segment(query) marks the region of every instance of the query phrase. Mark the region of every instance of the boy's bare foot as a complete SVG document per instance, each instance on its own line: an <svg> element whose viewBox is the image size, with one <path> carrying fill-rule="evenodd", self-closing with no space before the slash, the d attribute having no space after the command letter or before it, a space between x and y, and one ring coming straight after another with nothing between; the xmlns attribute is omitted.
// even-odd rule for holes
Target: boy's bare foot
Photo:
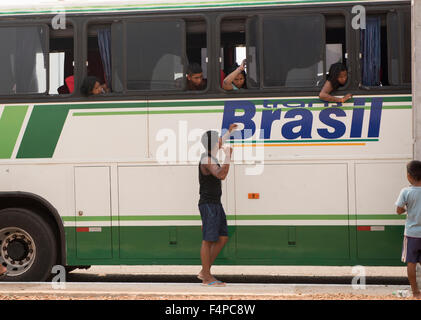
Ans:
<svg viewBox="0 0 421 320"><path fill-rule="evenodd" d="M216 279L217 278L212 277L211 279L207 279L203 280L202 285L205 286L218 286L216 287L226 286L226 283Z"/></svg>
<svg viewBox="0 0 421 320"><path fill-rule="evenodd" d="M413 293L413 298L417 299L421 299L421 293L419 290L417 293Z"/></svg>
<svg viewBox="0 0 421 320"><path fill-rule="evenodd" d="M206 277L199 273L198 277L201 276L202 278L202 285L207 286L225 286L226 284L226 283L219 280L214 277L215 276L210 275Z"/></svg>

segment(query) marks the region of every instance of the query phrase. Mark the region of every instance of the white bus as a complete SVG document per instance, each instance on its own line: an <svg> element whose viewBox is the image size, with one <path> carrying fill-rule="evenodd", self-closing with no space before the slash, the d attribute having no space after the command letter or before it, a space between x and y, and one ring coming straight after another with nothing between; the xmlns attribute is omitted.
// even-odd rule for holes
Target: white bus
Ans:
<svg viewBox="0 0 421 320"><path fill-rule="evenodd" d="M200 265L201 222L197 204L199 196L198 167L200 135L209 128L224 131L232 121L238 123L241 134L228 141L234 148L234 161L223 185L222 201L227 214L230 240L215 263L229 265L369 265L401 266L400 256L405 217L396 216L394 203L401 188L407 185L405 164L414 157L413 108L411 89L411 1L297 0L199 1L148 0L92 1L50 0L0 4L0 232L0 261L8 270L6 281L44 281L50 276L52 265L63 265L69 269L94 265ZM348 69L348 82L333 94L341 97L350 92L354 97L345 103L329 103L319 100L319 94L330 66L341 61ZM246 75L247 90L223 91L221 82L235 63L240 64L247 57ZM186 68L192 62L200 65L206 80L203 90L189 90L186 86ZM81 94L81 85L86 76L95 76L111 90L106 93L87 97Z"/></svg>

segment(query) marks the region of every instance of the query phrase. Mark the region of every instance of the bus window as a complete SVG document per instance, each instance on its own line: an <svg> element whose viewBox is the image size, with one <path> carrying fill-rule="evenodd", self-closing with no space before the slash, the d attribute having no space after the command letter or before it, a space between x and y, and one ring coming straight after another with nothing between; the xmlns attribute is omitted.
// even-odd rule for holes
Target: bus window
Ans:
<svg viewBox="0 0 421 320"><path fill-rule="evenodd" d="M388 44L388 49L389 59L388 63L390 78L390 85L411 84L411 14L409 10L408 11L396 12L391 12L387 14L387 30L389 43Z"/></svg>
<svg viewBox="0 0 421 320"><path fill-rule="evenodd" d="M173 20L171 21L123 21L123 24L113 24L112 29L111 42L113 61L117 58L121 59L119 62L112 65L113 73L113 91L117 91L124 88L129 91L150 90L174 90L181 89L183 85L179 79L183 79L185 59L185 25L184 20Z"/></svg>
<svg viewBox="0 0 421 320"><path fill-rule="evenodd" d="M346 63L347 57L347 52L345 16L336 14L315 14L299 16L256 16L248 18L245 23L246 27L247 84L248 88L271 87L299 87L304 88L321 87L326 79L326 72L332 64L339 62ZM263 83L260 83L261 73L263 77ZM241 36L237 33L236 38ZM259 52L262 48L264 52Z"/></svg>
<svg viewBox="0 0 421 320"><path fill-rule="evenodd" d="M399 12L400 20L402 24L401 33L401 41L403 41L401 48L403 52L401 62L401 68L400 73L402 78L402 84L411 85L412 78L411 73L412 67L411 60L412 56L411 47L411 10L403 10Z"/></svg>
<svg viewBox="0 0 421 320"><path fill-rule="evenodd" d="M324 54L325 34L324 17L321 15L309 15L307 16L267 16L263 18L263 85L266 87L313 87L320 86L323 78L324 70Z"/></svg>
<svg viewBox="0 0 421 320"><path fill-rule="evenodd" d="M49 95L64 94L71 94L74 90L74 32L71 24L67 24L65 29L54 29L50 26L49 55Z"/></svg>
<svg viewBox="0 0 421 320"><path fill-rule="evenodd" d="M387 59L387 39L386 18L386 14L381 15L369 15L366 19L366 29L361 30L360 46L361 54L362 85L367 87L376 86L385 86L389 85L389 79Z"/></svg>
<svg viewBox="0 0 421 320"><path fill-rule="evenodd" d="M198 65L204 79L200 91L207 87L207 65L208 61L206 23L204 19L199 17L187 17L182 19L164 20L154 20L138 21L126 20L111 23L111 62L110 81L113 92L138 91L179 91L188 89L186 73L188 64Z"/></svg>
<svg viewBox="0 0 421 320"><path fill-rule="evenodd" d="M199 18L185 18L186 28L186 49L187 59L189 64L199 64L201 68L203 78L202 85L198 87L202 90L206 89L207 85L207 71L208 57L207 44L206 23L203 19ZM175 75L179 82L184 80L182 75ZM182 87L187 90L189 90L188 84L184 88L184 83L182 82Z"/></svg>
<svg viewBox="0 0 421 320"><path fill-rule="evenodd" d="M346 64L347 55L345 54L347 53L345 25L345 17L340 15L325 15L326 29L326 60L325 62L326 66L325 70L328 71L331 65L335 63L341 62Z"/></svg>
<svg viewBox="0 0 421 320"><path fill-rule="evenodd" d="M39 25L37 26L7 27L0 27L0 41L2 45L0 52L0 95L7 95L45 93L47 89L47 70L45 58L47 55L47 25Z"/></svg>
<svg viewBox="0 0 421 320"><path fill-rule="evenodd" d="M247 88L260 88L260 74L259 76L260 68L259 41L258 24L259 20L258 17L252 17L247 20L246 29L246 48L247 70Z"/></svg>
<svg viewBox="0 0 421 320"><path fill-rule="evenodd" d="M411 78L410 28L411 24L410 16L410 12L402 12L398 11L381 14L372 14L367 16L366 23L366 29L361 30L360 35L360 49L361 83L363 87L377 87L410 84Z"/></svg>
<svg viewBox="0 0 421 320"><path fill-rule="evenodd" d="M87 76L95 76L101 84L106 84L108 89L112 89L111 78L112 80L111 71L111 24L98 24L94 25L90 25L88 29L88 41L87 64Z"/></svg>
<svg viewBox="0 0 421 320"><path fill-rule="evenodd" d="M246 36L245 34L246 18L240 17L231 17L222 19L221 24L221 44L220 42L221 65L220 69L221 73L221 86L222 88L224 79L240 65L246 57ZM247 89L247 76L245 72L238 75L240 77L244 77L244 82L241 82L240 85L235 86L233 91L240 89Z"/></svg>

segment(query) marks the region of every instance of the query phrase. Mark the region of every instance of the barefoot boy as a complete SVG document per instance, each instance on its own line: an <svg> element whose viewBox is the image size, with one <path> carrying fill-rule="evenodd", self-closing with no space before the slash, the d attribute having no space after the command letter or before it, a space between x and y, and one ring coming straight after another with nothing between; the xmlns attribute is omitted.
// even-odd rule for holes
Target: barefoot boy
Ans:
<svg viewBox="0 0 421 320"><path fill-rule="evenodd" d="M410 283L414 298L421 299L421 294L416 281L416 264L421 262L421 162L414 160L407 164L407 178L411 185L412 186L402 189L396 203L397 208L396 211L399 215L407 211L407 215L405 227L403 248L402 251L402 261L407 264L407 269L408 279Z"/></svg>
<svg viewBox="0 0 421 320"><path fill-rule="evenodd" d="M226 216L220 200L222 192L221 181L225 179L228 174L230 164L232 149L230 146L223 149L225 153L225 163L221 166L216 158L219 149L221 149L223 142L227 137L237 126L236 124L231 124L227 133L221 139L218 132L214 131L206 131L202 137L202 143L206 149L206 152L202 154L199 166L200 197L199 204L199 209L202 221L202 240L201 253L202 269L198 276L203 285L212 286L225 286L225 284L214 277L210 272L211 266L218 255L228 241L228 232Z"/></svg>

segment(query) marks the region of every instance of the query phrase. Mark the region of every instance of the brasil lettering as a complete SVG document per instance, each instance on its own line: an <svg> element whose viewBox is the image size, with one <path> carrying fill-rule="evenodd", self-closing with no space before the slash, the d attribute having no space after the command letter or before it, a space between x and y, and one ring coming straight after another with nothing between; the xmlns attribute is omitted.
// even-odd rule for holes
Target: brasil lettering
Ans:
<svg viewBox="0 0 421 320"><path fill-rule="evenodd" d="M267 140L280 135L286 140L309 139L326 139L331 140L343 138L350 139L373 138L379 138L381 120L383 105L383 98L374 97L368 104L365 98L354 98L354 106L344 108L339 104L329 107L326 103L324 107L313 107L314 102L307 103L294 100L293 102L274 102L264 101L261 112L260 127L258 138ZM241 124L245 127L230 138L250 139L255 135L258 123L256 106L252 101L225 101L222 126L222 133L226 132L232 123ZM320 111L317 118L315 111Z"/></svg>

